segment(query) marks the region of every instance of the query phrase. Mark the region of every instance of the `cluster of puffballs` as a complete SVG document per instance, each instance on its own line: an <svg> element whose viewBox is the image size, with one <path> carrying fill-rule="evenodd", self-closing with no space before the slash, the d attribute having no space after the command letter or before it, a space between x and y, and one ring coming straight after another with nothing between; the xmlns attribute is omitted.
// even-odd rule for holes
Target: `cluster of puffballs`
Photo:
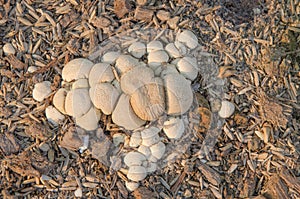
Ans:
<svg viewBox="0 0 300 199"><path fill-rule="evenodd" d="M174 42L167 44L159 40L155 40L145 43L138 41L133 42L124 53L113 51L106 52L101 58L101 62L96 63L84 58L79 58L72 60L65 65L62 71L62 87L53 95L53 106L47 107L46 112L47 119L54 124L61 122L66 115L72 116L78 126L88 131L97 129L101 114L111 115L113 123L132 132L129 145L133 150L124 155L124 159L128 181L126 185L129 190L133 190L138 187L138 182L144 179L148 173L156 171L157 163L164 155L166 148L159 134L162 130L168 138L177 140L181 138L185 129L184 122L181 116L191 108L193 101L193 91L190 83L197 78L199 71L196 58L191 56L189 52L199 46L197 37L190 30L184 30L178 34ZM34 99L41 101L51 94L50 82L45 81L35 85L33 92ZM167 115L162 128L151 126L140 130L136 130L150 122L157 121L162 115Z"/></svg>

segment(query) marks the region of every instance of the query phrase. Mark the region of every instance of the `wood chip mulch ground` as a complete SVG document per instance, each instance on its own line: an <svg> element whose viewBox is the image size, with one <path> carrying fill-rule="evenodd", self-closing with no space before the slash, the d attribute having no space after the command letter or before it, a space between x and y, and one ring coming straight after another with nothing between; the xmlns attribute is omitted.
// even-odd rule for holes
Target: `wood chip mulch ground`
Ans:
<svg viewBox="0 0 300 199"><path fill-rule="evenodd" d="M284 198L300 198L300 89L300 47L300 2L296 0L217 0L210 1L176 0L172 1L144 0L98 0L92 1L66 0L0 0L0 186L0 198L74 198L75 196L85 198L225 198L251 198L255 199ZM44 110L51 102L51 97L44 102L35 102L32 97L32 90L35 83L42 81L52 81L52 90L56 91L59 86L63 65L75 57L87 57L93 49L110 36L131 29L148 27L177 30L188 29L197 34L200 43L214 56L214 60L220 69L219 77L227 78L226 89L224 98L234 103L236 107L235 114L224 122L220 136L215 137L216 143L212 151L200 160L197 155L206 132L200 132L198 138L191 141L191 146L183 157L147 178L138 189L131 193L125 187L126 176L120 172L111 173L107 167L86 153L81 154L73 150L61 147L64 136L73 125L71 117L58 127L51 126L45 118ZM4 47L11 43L8 50L15 51L11 54L4 53ZM70 134L68 139L73 139L75 146L78 139ZM36 67L35 73L29 73L28 68Z"/></svg>

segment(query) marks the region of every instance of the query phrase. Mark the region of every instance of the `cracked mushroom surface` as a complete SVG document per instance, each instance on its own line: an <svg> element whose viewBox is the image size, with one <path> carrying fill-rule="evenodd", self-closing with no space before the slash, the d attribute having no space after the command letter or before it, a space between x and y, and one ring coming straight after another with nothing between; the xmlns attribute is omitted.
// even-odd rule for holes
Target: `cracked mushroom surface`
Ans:
<svg viewBox="0 0 300 199"><path fill-rule="evenodd" d="M62 114L74 117L77 125L87 131L92 131L98 129L101 114L108 115L116 126L126 131L130 131L131 136L128 145L133 151L128 153L124 160L125 167L128 169L127 176L130 181L137 182L144 179L148 173L154 172L157 166L157 162L165 156L166 146L162 139L162 135L171 140L180 140L185 131L185 125L182 118L193 106L194 94L192 83L200 74L198 60L193 53L200 46L197 37L193 32L184 30L169 40L156 38L151 40L147 39L136 40L123 45L121 39L119 48L109 49L88 58L75 58L65 65L62 71L62 88L58 89L53 99L53 106ZM155 126L160 119L164 120L161 126Z"/></svg>

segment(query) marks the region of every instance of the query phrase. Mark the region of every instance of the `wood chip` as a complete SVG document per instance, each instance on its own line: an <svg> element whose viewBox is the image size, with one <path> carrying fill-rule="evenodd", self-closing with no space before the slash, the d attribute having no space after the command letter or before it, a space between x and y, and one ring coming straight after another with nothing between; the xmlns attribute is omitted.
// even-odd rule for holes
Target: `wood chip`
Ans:
<svg viewBox="0 0 300 199"><path fill-rule="evenodd" d="M13 171L21 175L22 176L33 176L38 177L42 174L46 174L49 172L53 165L44 157L36 153L28 151L25 151L17 155L12 155L5 158L2 162L7 167Z"/></svg>
<svg viewBox="0 0 300 199"><path fill-rule="evenodd" d="M128 0L115 0L114 3L114 11L118 18L122 18L130 11L131 7Z"/></svg>
<svg viewBox="0 0 300 199"><path fill-rule="evenodd" d="M11 64L12 68L19 69L24 69L26 66L26 64L21 61L15 56L11 54L10 55L6 55L8 56L4 59L6 60Z"/></svg>
<svg viewBox="0 0 300 199"><path fill-rule="evenodd" d="M221 179L219 173L215 171L215 170L205 164L200 162L198 168L203 174L209 182L216 186L217 186L221 183Z"/></svg>
<svg viewBox="0 0 300 199"><path fill-rule="evenodd" d="M152 10L141 8L143 7L137 7L135 11L135 15L134 16L136 20L140 20L148 22L152 21L153 16L154 12Z"/></svg>
<svg viewBox="0 0 300 199"><path fill-rule="evenodd" d="M151 191L145 187L140 187L134 191L133 194L136 199L151 199L156 198L158 197L155 192Z"/></svg>
<svg viewBox="0 0 300 199"><path fill-rule="evenodd" d="M12 154L13 153L17 153L20 148L20 146L17 141L14 135L9 133L4 133L6 134L0 134L0 148L3 153L7 156Z"/></svg>

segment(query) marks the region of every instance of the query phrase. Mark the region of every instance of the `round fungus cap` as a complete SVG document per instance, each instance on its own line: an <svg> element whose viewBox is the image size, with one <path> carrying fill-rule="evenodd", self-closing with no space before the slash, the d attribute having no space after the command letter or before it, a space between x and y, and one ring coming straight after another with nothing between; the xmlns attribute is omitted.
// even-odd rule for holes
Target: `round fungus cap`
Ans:
<svg viewBox="0 0 300 199"><path fill-rule="evenodd" d="M72 85L72 89L89 88L89 84L87 79L77 79Z"/></svg>
<svg viewBox="0 0 300 199"><path fill-rule="evenodd" d="M135 182L131 182L127 181L125 183L126 188L130 191L131 191L131 192L135 190L139 187L139 183Z"/></svg>
<svg viewBox="0 0 300 199"><path fill-rule="evenodd" d="M184 43L188 48L193 49L197 47L198 45L198 40L195 34L192 32L188 30L184 30L184 31L180 33L177 39L179 40L177 41Z"/></svg>
<svg viewBox="0 0 300 199"><path fill-rule="evenodd" d="M123 92L129 95L133 94L137 89L143 86L148 83L153 79L154 75L154 74L153 70L147 67L142 66L138 66L121 76L120 82L121 88Z"/></svg>
<svg viewBox="0 0 300 199"><path fill-rule="evenodd" d="M120 55L116 61L116 64L115 65L119 73L123 74L129 71L135 67L139 65L139 63L137 59L129 55Z"/></svg>
<svg viewBox="0 0 300 199"><path fill-rule="evenodd" d="M61 113L66 114L65 107L65 102L66 96L68 91L66 89L62 88L60 88L55 94L53 98L53 104Z"/></svg>
<svg viewBox="0 0 300 199"><path fill-rule="evenodd" d="M197 62L196 58L186 57L184 57L180 59L177 64L177 67L180 73L181 74L188 79L193 81L194 80L195 80L198 74L198 71Z"/></svg>
<svg viewBox="0 0 300 199"><path fill-rule="evenodd" d="M51 82L47 81L42 81L44 82L36 83L35 85L32 93L33 97L35 100L40 102L42 101L50 95L52 91L51 88Z"/></svg>
<svg viewBox="0 0 300 199"><path fill-rule="evenodd" d="M151 151L149 147L142 145L140 147L139 145L138 151L144 155L144 156L148 158L151 154Z"/></svg>
<svg viewBox="0 0 300 199"><path fill-rule="evenodd" d="M184 123L182 119L178 117L169 117L164 123L164 125L163 130L165 134L166 134L168 138L173 139L179 139L183 135L185 128Z"/></svg>
<svg viewBox="0 0 300 199"><path fill-rule="evenodd" d="M121 95L119 98L115 108L112 114L112 119L114 123L118 125L123 127L128 130L133 130L138 128L145 124L145 121L140 119L133 111L129 101L129 96L125 94L121 94Z"/></svg>
<svg viewBox="0 0 300 199"><path fill-rule="evenodd" d="M109 83L101 83L97 84L95 86L90 88L89 93L91 100L95 107L101 110L104 114L108 115L111 114L115 107L118 99L121 93L115 87Z"/></svg>
<svg viewBox="0 0 300 199"><path fill-rule="evenodd" d="M159 134L158 134L160 131L160 129L156 127L152 126L148 128L143 130L142 132L141 130L142 144L142 145L146 146L150 146L159 142L160 140Z"/></svg>
<svg viewBox="0 0 300 199"><path fill-rule="evenodd" d="M166 45L165 49L172 58L177 58L181 57L186 54L186 50L184 45L179 42L177 42L177 46L174 44L176 43L170 43ZM181 48L176 47L179 46ZM181 46L182 45L184 46Z"/></svg>
<svg viewBox="0 0 300 199"><path fill-rule="evenodd" d="M157 51L151 51L148 55L148 65L155 70L155 69L163 63L164 63L168 62L169 58L168 54L164 50L161 50Z"/></svg>
<svg viewBox="0 0 300 199"><path fill-rule="evenodd" d="M177 70L175 65L171 64L169 64L163 67L161 72L160 75L162 77L163 77L169 74L179 74L178 70Z"/></svg>
<svg viewBox="0 0 300 199"><path fill-rule="evenodd" d="M65 119L65 116L59 112L56 108L52 106L48 106L45 111L46 117L49 122L56 126L57 125Z"/></svg>
<svg viewBox="0 0 300 199"><path fill-rule="evenodd" d="M87 113L80 117L76 118L76 124L82 128L88 131L92 131L97 129L99 120L100 118L100 111L97 110L93 107L91 107L89 111Z"/></svg>
<svg viewBox="0 0 300 199"><path fill-rule="evenodd" d="M141 58L146 52L146 47L144 43L140 42L135 42L133 43L129 46L128 51L131 55L137 58Z"/></svg>
<svg viewBox="0 0 300 199"><path fill-rule="evenodd" d="M149 83L139 88L132 94L130 99L130 103L135 113L142 119L148 121L152 121L158 119L164 112L165 114L165 104L164 89L162 80L159 78L155 78L156 80L155 82Z"/></svg>
<svg viewBox="0 0 300 199"><path fill-rule="evenodd" d="M148 53L156 51L163 50L163 44L159 41L155 40L150 42L147 44L147 51Z"/></svg>
<svg viewBox="0 0 300 199"><path fill-rule="evenodd" d="M101 61L110 64L116 63L115 62L120 55L120 52L110 51L112 52L108 52L103 55Z"/></svg>
<svg viewBox="0 0 300 199"><path fill-rule="evenodd" d="M167 108L167 113L170 115L179 115L183 114L188 111L192 104L193 100L193 94L191 86L189 81L185 79L182 75L176 74L169 74L163 77L165 85L166 92Z"/></svg>
<svg viewBox="0 0 300 199"><path fill-rule="evenodd" d="M65 102L65 109L67 114L76 118L80 117L87 113L90 109L92 105L90 98L88 89L76 89L69 91L67 94Z"/></svg>
<svg viewBox="0 0 300 199"><path fill-rule="evenodd" d="M124 158L124 162L128 167L135 166L133 165L137 166L141 166L142 164L146 159L146 157L142 154L139 152L132 151L128 153L127 153Z"/></svg>
<svg viewBox="0 0 300 199"><path fill-rule="evenodd" d="M130 148L131 147L137 147L141 144L142 140L141 137L141 133L139 132L133 132L131 135L129 143Z"/></svg>
<svg viewBox="0 0 300 199"><path fill-rule="evenodd" d="M165 152L166 148L164 143L160 142L159 142L155 144L150 147L151 153L155 158L159 160L160 159L161 159Z"/></svg>
<svg viewBox="0 0 300 199"><path fill-rule="evenodd" d="M111 82L113 81L115 77L111 67L110 64L106 63L96 63L92 68L89 75L89 83L90 87L93 87L95 84L100 83L107 82Z"/></svg>
<svg viewBox="0 0 300 199"><path fill-rule="evenodd" d="M234 113L235 109L235 108L234 104L229 101L225 100L223 100L221 104L221 107L218 113L220 117L224 118L228 118Z"/></svg>
<svg viewBox="0 0 300 199"><path fill-rule="evenodd" d="M79 58L72 60L65 65L62 71L62 79L68 82L75 80L84 78L88 78L89 73L91 69L94 64L90 60L83 58Z"/></svg>
<svg viewBox="0 0 300 199"><path fill-rule="evenodd" d="M131 166L131 168L130 166L127 174L127 178L133 181L137 182L142 180L146 178L147 172L145 167L141 166Z"/></svg>

